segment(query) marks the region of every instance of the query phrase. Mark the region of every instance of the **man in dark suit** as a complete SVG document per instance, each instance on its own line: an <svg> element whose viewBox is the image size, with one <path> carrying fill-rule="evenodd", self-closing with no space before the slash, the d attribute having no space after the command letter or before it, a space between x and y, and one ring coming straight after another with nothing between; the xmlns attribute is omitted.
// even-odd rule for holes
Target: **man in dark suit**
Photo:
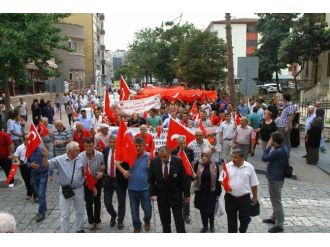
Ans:
<svg viewBox="0 0 330 247"><path fill-rule="evenodd" d="M185 228L182 213L182 195L184 192L185 202L190 202L190 189L188 181L186 177L183 165L182 160L172 155L170 149L163 145L159 150L159 156L153 159L150 164L150 176L149 180L151 199L153 201L157 201L159 213L164 233L171 233L171 216L170 209L172 209L175 222L176 229L178 233L185 233Z"/></svg>
<svg viewBox="0 0 330 247"><path fill-rule="evenodd" d="M190 163L192 163L194 159L194 155L193 150L187 147L186 146L186 136L182 135L181 135L177 137L177 139L178 147L172 150L171 154L177 156L180 150L184 151ZM191 221L190 216L190 202L184 202L183 205L183 214L184 220L188 225ZM191 186L191 184L192 178L196 177L196 173L195 175L193 171L193 175L191 176L187 176L187 178L189 185L189 189Z"/></svg>
<svg viewBox="0 0 330 247"><path fill-rule="evenodd" d="M124 227L123 221L124 219L126 208L126 193L128 185L128 180L124 178L122 173L116 168L116 164L114 159L115 155L115 146L117 135L110 135L109 140L109 146L103 150L103 155L104 153L105 174L103 178L104 196L104 203L108 213L111 215L110 226L113 227L116 221L116 217L118 216L118 229L122 230ZM117 196L118 200L118 215L113 206L112 201L114 191L116 191ZM130 169L129 168L127 163L121 163L121 166L126 170Z"/></svg>

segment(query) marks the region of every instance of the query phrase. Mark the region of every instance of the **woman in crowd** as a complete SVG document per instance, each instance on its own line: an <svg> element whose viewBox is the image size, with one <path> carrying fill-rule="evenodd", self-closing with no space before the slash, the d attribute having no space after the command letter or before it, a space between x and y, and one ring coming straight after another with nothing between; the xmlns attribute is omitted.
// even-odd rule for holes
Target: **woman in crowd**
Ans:
<svg viewBox="0 0 330 247"><path fill-rule="evenodd" d="M133 113L131 116L131 117L128 122L128 127L140 127L140 126L145 124L146 123L144 119L140 117L137 113Z"/></svg>
<svg viewBox="0 0 330 247"><path fill-rule="evenodd" d="M321 136L322 131L324 127L324 116L325 112L323 108L320 108L316 109L316 116L312 122L310 128L307 132L307 139L306 143L307 155L306 159L308 164L312 165L316 165L318 163L319 157L319 152Z"/></svg>
<svg viewBox="0 0 330 247"><path fill-rule="evenodd" d="M277 127L272 117L273 113L271 111L267 110L265 110L264 115L264 119L261 121L259 131L261 137L262 143L262 150L264 151L269 140L271 133L275 132L277 129Z"/></svg>
<svg viewBox="0 0 330 247"><path fill-rule="evenodd" d="M195 185L195 199L194 203L196 208L200 210L203 226L200 232L203 233L207 232L208 228L208 221L210 224L210 232L215 232L214 222L215 206L217 201L220 196L221 192L221 188L220 183L216 180L219 176L219 168L211 161L212 151L211 149L206 149L202 151L201 160L194 165L194 170L197 175Z"/></svg>
<svg viewBox="0 0 330 247"><path fill-rule="evenodd" d="M69 100L66 106L66 112L68 117L69 123L70 127L71 125L72 117L74 109L73 105L71 100Z"/></svg>

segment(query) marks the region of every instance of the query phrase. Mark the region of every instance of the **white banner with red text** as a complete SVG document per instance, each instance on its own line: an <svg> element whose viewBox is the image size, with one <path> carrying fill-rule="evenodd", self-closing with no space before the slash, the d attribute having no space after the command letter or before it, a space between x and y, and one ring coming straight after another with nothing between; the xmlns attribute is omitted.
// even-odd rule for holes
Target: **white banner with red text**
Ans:
<svg viewBox="0 0 330 247"><path fill-rule="evenodd" d="M118 108L118 112L131 115L129 114L137 113L139 114L148 111L153 108L158 109L160 109L161 104L160 101L160 95L156 95L150 97L137 100L135 100L119 101L117 106Z"/></svg>

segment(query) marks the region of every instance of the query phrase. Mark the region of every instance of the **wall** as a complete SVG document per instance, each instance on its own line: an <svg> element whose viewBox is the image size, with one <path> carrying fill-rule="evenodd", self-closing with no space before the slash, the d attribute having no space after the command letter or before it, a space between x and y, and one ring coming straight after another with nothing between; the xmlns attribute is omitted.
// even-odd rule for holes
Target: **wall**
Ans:
<svg viewBox="0 0 330 247"><path fill-rule="evenodd" d="M246 43L247 37L246 28L246 24L232 24L232 43L233 49L234 69L234 74L236 77L237 73L237 58L240 57L245 57L246 55ZM211 31L217 31L218 33L218 37L224 39L225 43L226 41L226 37L225 24L213 24L210 30Z"/></svg>
<svg viewBox="0 0 330 247"><path fill-rule="evenodd" d="M93 46L93 14L89 13L73 13L68 17L63 20L63 22L67 23L76 24L80 25L84 27L85 35L85 42L84 46L85 58L85 80L86 84L92 84L93 82L94 64L94 60L93 55L94 57Z"/></svg>

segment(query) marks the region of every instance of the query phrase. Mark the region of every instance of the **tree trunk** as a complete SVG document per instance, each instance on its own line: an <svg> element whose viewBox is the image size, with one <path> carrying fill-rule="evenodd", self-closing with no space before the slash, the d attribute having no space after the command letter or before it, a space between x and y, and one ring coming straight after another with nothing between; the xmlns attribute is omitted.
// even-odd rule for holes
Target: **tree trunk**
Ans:
<svg viewBox="0 0 330 247"><path fill-rule="evenodd" d="M7 130L7 124L8 114L11 109L11 102L10 95L9 82L8 80L4 80L5 96L5 112L3 118L3 130L4 128L6 132Z"/></svg>
<svg viewBox="0 0 330 247"><path fill-rule="evenodd" d="M228 74L227 79L228 77L228 84L230 96L230 100L232 104L236 107L236 97L235 84L234 77L233 58L232 38L231 25L231 18L230 13L226 13L225 18L226 16L226 36L227 50Z"/></svg>
<svg viewBox="0 0 330 247"><path fill-rule="evenodd" d="M317 56L313 62L313 68L314 66L313 71L314 74L313 75L313 81L314 85L317 85L318 81L318 59Z"/></svg>

